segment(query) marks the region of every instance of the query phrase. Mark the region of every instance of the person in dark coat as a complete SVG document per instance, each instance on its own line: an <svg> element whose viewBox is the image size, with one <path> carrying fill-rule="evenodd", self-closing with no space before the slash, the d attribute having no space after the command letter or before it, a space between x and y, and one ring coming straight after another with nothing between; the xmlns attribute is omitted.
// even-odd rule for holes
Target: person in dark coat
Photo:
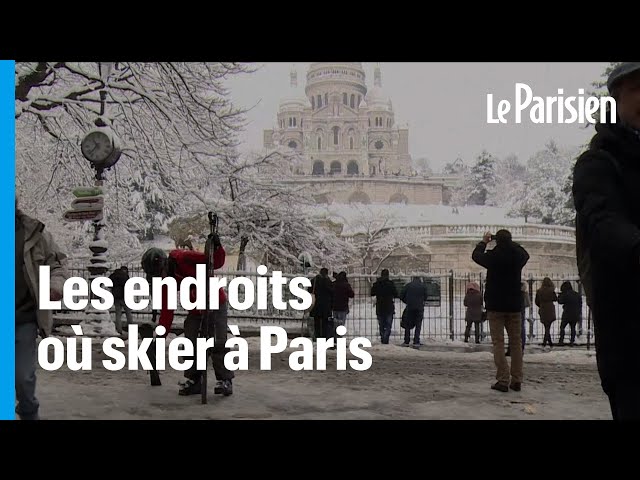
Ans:
<svg viewBox="0 0 640 480"><path fill-rule="evenodd" d="M523 379L523 359L521 341L521 278L522 270L529 260L529 254L522 246L512 240L512 234L507 230L499 230L494 236L489 232L485 233L481 242L477 244L472 254L473 261L487 269L485 295L485 303L493 346L494 361L497 369L497 382L490 387L504 393L510 389L520 392ZM506 328L511 354L511 369L508 363L504 346L504 332ZM494 239L497 245L492 250L486 251L486 247Z"/></svg>
<svg viewBox="0 0 640 480"><path fill-rule="evenodd" d="M376 314L379 326L379 330L382 344L388 344L393 323L393 319L395 312L395 308L394 299L398 297L398 293L394 283L389 279L389 269L383 269L380 276L372 286L371 291L371 296L376 296Z"/></svg>
<svg viewBox="0 0 640 480"><path fill-rule="evenodd" d="M558 303L563 306L563 311L561 320L560 331L559 346L564 344L565 329L568 324L570 326L571 334L570 346L575 346L576 326L581 316L582 302L582 298L580 294L573 289L571 282L565 281L561 286L561 292L558 298Z"/></svg>
<svg viewBox="0 0 640 480"><path fill-rule="evenodd" d="M329 318L331 317L333 300L333 283L330 278L327 268L322 268L317 276L312 279L310 290L315 294L315 303L310 313L314 320L314 335L315 339L322 338L330 338L330 333Z"/></svg>
<svg viewBox="0 0 640 480"><path fill-rule="evenodd" d="M125 265L114 271L110 276L113 285L112 292L114 298L115 318L115 326L117 333L121 335L123 332L123 328L121 319L123 311L123 309L126 316L127 326L133 323L131 310L124 301L125 284L129 279L128 269Z"/></svg>
<svg viewBox="0 0 640 480"><path fill-rule="evenodd" d="M605 121L596 125L596 133L590 143L589 149L579 157L574 168L572 191L576 212L576 251L579 266L586 259L590 265L589 274L585 269L580 274L594 322L597 365L603 390L608 395L613 419L640 419L640 349L637 344L640 333L640 304L637 300L640 282L640 62L624 62L610 73L607 89L616 101L616 116L609 112Z"/></svg>
<svg viewBox="0 0 640 480"><path fill-rule="evenodd" d="M537 290L535 300L535 305L539 307L538 313L539 311L540 321L544 327L544 337L542 345L544 347L548 343L551 348L553 345L550 332L551 326L556 320L556 311L554 303L558 301L554 285L551 279L545 276L542 283L542 286Z"/></svg>
<svg viewBox="0 0 640 480"><path fill-rule="evenodd" d="M483 318L483 300L479 285L473 281L467 287L464 299L464 306L466 307L465 318L466 325L464 341L468 344L472 325L475 325L475 343L480 345L480 328Z"/></svg>
<svg viewBox="0 0 640 480"><path fill-rule="evenodd" d="M406 320L410 328L405 328L404 337L404 346L409 346L411 337L411 330L415 328L413 343L413 347L417 348L421 346L420 337L421 327L424 315L424 306L427 296L426 286L419 277L413 277L411 282L404 286L400 295L400 299L406 304Z"/></svg>
<svg viewBox="0 0 640 480"><path fill-rule="evenodd" d="M343 271L338 274L334 283L333 284L333 315L335 327L345 324L349 311L349 299L356 297L353 289L349 283L346 272Z"/></svg>

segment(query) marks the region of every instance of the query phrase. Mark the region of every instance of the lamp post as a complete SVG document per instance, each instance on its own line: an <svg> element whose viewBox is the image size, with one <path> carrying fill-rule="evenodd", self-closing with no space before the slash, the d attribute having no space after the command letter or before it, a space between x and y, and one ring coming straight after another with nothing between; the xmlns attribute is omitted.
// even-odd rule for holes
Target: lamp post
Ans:
<svg viewBox="0 0 640 480"><path fill-rule="evenodd" d="M119 139L111 127L110 122L106 115L106 102L109 77L113 68L113 63L100 62L98 66L100 77L104 85L100 92L100 114L94 122L95 128L86 133L81 143L81 150L83 155L90 163L95 172L95 190L103 196L102 188L104 184L104 172L114 166L121 156L121 149ZM105 225L104 220L102 216L94 221L94 238L90 248L93 253L91 264L88 268L90 273L90 280L104 274L108 269L106 262L106 255L107 247L102 230Z"/></svg>
<svg viewBox="0 0 640 480"><path fill-rule="evenodd" d="M100 77L104 85L100 92L100 113L94 122L95 127L86 133L81 142L81 151L84 157L95 171L95 187L77 189L73 193L78 197L74 203L74 208L81 207L78 217L82 216L82 207L95 214L91 217L93 225L93 240L89 247L92 252L92 256L88 268L90 281L105 274L109 268L106 262L108 246L104 236L105 223L102 210L104 206L104 172L116 164L122 153L119 139L111 127L107 116L106 102L108 91L108 79L113 67L113 63L98 63ZM85 312L90 315L87 320L108 320L108 312L95 311L90 305Z"/></svg>

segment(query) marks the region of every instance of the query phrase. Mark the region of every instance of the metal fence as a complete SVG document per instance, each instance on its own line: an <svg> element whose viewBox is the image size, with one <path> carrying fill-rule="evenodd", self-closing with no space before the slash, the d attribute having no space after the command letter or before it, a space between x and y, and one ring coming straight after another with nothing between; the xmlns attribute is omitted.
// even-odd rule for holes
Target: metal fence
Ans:
<svg viewBox="0 0 640 480"><path fill-rule="evenodd" d="M410 281L412 276L420 276L428 282L431 289L429 300L425 306L420 341L463 341L466 326L464 300L467 285L471 282L479 283L483 292L485 285L485 275L472 273L414 272L405 274L394 273L389 277L399 288ZM380 338L377 318L375 312L375 297L370 296L371 288L377 277L373 275L351 274L348 278L356 296L349 302L349 313L346 321L347 337L366 337L375 342ZM248 310L237 310L229 306L229 322L242 326L256 328L263 325L281 325L293 334L307 334L310 322L303 318L303 313L290 308L280 311L272 305L272 286L268 286L267 309L258 309L257 301ZM531 305L527 312L527 343L542 343L544 328L539 319L538 309L534 302L536 292L540 287L544 277L531 276L523 279L528 285L528 292ZM577 344L591 344L593 340L586 301L583 297L582 316L577 328ZM404 336L404 331L400 326L400 319L404 304L396 298L394 320L391 335L392 341L400 343ZM554 283L557 293L563 281L570 281L574 289L582 295L582 288L578 278L571 276L548 276ZM227 278L227 284L236 277L246 277L256 286L259 275L255 272L224 272L219 275ZM554 343L558 341L562 306L555 303L557 321L553 323L550 331ZM149 308L143 311L132 311L135 322L150 318L151 312ZM70 268L71 275L89 280L89 273L85 268ZM130 277L145 277L139 265L129 265ZM488 322L481 325L483 343L491 343ZM178 305L176 320L178 326L186 313ZM282 300L296 299L284 285ZM285 280L304 275L282 273ZM244 291L242 286L239 290L239 300L244 301ZM64 310L56 313L59 319L70 312ZM474 339L474 327L471 327L471 339ZM567 326L566 339L571 334Z"/></svg>

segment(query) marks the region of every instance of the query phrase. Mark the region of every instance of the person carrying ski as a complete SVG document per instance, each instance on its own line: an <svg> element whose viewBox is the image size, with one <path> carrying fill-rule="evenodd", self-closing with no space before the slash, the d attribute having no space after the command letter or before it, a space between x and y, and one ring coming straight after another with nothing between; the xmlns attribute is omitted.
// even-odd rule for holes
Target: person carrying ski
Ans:
<svg viewBox="0 0 640 480"><path fill-rule="evenodd" d="M214 346L211 353L213 366L217 382L214 390L215 394L231 395L233 391L232 381L235 374L224 366L224 357L227 351L225 344L227 337L227 297L224 289L220 288L218 293L219 297L219 306L217 310L209 309L208 314L208 328L209 336L214 338ZM198 333L204 329L206 312L198 309L189 310L184 323L184 334L192 343L194 347L194 357L183 357L187 360L194 360L193 366L184 372L185 379L179 391L179 395L192 395L201 393L201 384L202 372L197 369L196 359L198 354L197 343ZM177 249L170 251L165 263L161 269L163 278L169 276L176 280L179 292L181 281L187 277L196 277L196 267L201 264L206 266L207 260L205 253L193 250ZM165 337L170 330L174 319L174 311L168 308L167 287L163 285L162 292L162 307L158 324L165 328ZM218 269L224 266L226 254L218 235L214 233L213 240L213 268ZM190 300L195 303L196 297L196 288L192 285L190 293Z"/></svg>

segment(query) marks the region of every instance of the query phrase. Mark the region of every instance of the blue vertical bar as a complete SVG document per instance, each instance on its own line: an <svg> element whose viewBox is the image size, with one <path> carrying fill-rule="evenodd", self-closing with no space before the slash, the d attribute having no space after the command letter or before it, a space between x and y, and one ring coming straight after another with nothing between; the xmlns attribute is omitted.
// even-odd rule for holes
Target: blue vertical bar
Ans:
<svg viewBox="0 0 640 480"><path fill-rule="evenodd" d="M7 253L4 260L8 265L4 275L0 275L0 305L4 305L2 319L2 332L0 336L0 420L15 419L15 353L15 277L7 273L15 272L14 259L15 240L14 216L15 212L15 78L15 61L0 60L0 223L2 230L0 237L0 251Z"/></svg>

